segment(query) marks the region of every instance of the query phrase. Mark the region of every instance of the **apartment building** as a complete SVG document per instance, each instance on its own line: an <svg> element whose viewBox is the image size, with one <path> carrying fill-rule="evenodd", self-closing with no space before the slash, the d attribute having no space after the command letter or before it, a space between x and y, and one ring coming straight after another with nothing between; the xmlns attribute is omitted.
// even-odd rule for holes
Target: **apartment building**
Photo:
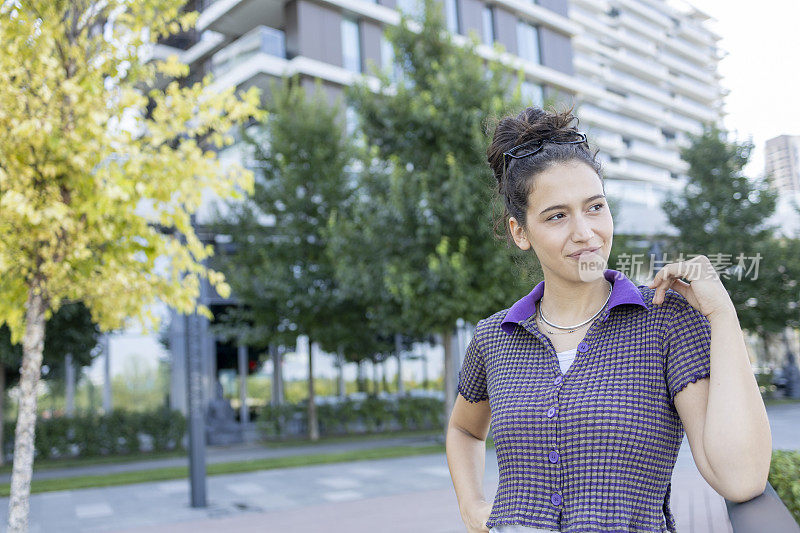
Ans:
<svg viewBox="0 0 800 533"><path fill-rule="evenodd" d="M765 141L765 171L767 175L772 176L774 185L779 191L789 193L800 193L800 136L792 135L781 135Z"/></svg>
<svg viewBox="0 0 800 533"><path fill-rule="evenodd" d="M689 5L656 0L571 0L570 19L581 26L581 33L573 39L575 75L596 87L597 91L583 95L580 115L597 141L605 167L608 195L622 200L624 206L615 221L623 233L658 234L671 232L659 206L667 194L682 188L688 166L680 157L680 148L688 143L687 134L701 134L703 123L720 123L722 116L723 97L727 94L720 86L717 69L720 53L716 42L721 38L707 28L709 16Z"/></svg>
<svg viewBox="0 0 800 533"><path fill-rule="evenodd" d="M687 135L701 133L703 122L720 122L724 92L720 87L718 36L707 28L708 15L688 5L662 0L440 0L449 31L462 43L473 31L480 41L479 54L522 68L526 77L522 87L525 100L536 105L550 98L576 104L581 123L600 152L605 171L607 193L617 204L615 231L649 238L674 232L658 207L665 196L682 188L687 168L678 151L687 144ZM318 78L333 99L344 87L369 74L370 64L393 73L393 50L383 35L383 28L400 23L400 10L413 14L420 6L415 0L195 0L188 5L201 13L194 31L159 44L154 53L161 58L176 52L191 68L192 80L213 72L216 88L257 86L268 92L270 79L297 74L309 88ZM185 375L173 372L174 406L184 409ZM219 345L205 334L203 342L204 360L213 361ZM212 393L216 374L212 363L207 368L206 392ZM211 295L203 297L207 305L231 304ZM180 320L172 336L180 354ZM234 147L224 157L240 157ZM504 52L495 51L495 42L503 46Z"/></svg>

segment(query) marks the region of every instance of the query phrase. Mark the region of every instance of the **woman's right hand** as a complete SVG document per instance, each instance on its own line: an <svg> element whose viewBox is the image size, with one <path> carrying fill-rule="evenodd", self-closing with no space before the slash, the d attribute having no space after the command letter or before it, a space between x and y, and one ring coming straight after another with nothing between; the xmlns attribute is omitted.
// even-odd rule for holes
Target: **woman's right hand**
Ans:
<svg viewBox="0 0 800 533"><path fill-rule="evenodd" d="M482 500L466 508L462 514L462 519L466 525L467 533L489 533L489 528L485 525L489 518L492 507L491 503Z"/></svg>

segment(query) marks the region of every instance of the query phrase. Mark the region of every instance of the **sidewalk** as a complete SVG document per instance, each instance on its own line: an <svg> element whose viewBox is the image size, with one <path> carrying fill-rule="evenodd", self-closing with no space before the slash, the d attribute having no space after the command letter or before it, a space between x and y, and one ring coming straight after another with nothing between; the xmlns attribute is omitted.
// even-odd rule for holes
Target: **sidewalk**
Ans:
<svg viewBox="0 0 800 533"><path fill-rule="evenodd" d="M187 479L91 489L34 494L31 498L31 533L57 531L61 533L104 531L135 533L185 532L198 533L221 531L295 533L404 533L412 531L431 533L462 533L463 529L444 453L410 457L341 463L212 476L207 477L207 508L189 507L189 483ZM680 533L731 533L723 499L702 478L696 468L685 437L673 473L672 510ZM230 461L308 453L324 453L379 446L413 444L413 438L390 439L368 442L348 442L274 449L247 447L216 448L208 452L208 461ZM800 408L796 404L767 407L775 449L800 449ZM491 500L497 485L497 462L492 449L486 453L485 494ZM0 500L0 523L5 523L8 499ZM435 443L439 435L417 439L420 445ZM149 470L155 461L133 463ZM184 461L179 458L157 461Z"/></svg>

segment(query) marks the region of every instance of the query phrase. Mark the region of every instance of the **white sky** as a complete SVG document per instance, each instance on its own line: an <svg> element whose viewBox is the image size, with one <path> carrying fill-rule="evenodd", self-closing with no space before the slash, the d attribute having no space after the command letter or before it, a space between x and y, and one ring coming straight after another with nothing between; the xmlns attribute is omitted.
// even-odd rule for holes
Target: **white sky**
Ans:
<svg viewBox="0 0 800 533"><path fill-rule="evenodd" d="M767 139L783 134L800 135L800 63L800 33L797 28L800 21L800 0L760 0L756 3L730 0L691 0L690 3L717 19L710 27L722 36L719 46L729 54L720 62L720 72L724 77L721 84L731 92L725 99L727 115L724 126L741 140L751 137L756 145L746 172L751 178L764 173L764 144Z"/></svg>
<svg viewBox="0 0 800 533"><path fill-rule="evenodd" d="M731 92L725 99L725 126L739 141L751 137L756 145L745 173L752 177L763 175L764 167L764 144L767 139L783 134L800 135L800 44L800 32L797 27L800 22L800 0L760 0L756 3L727 0L692 0L689 2L717 19L709 26L723 37L719 45L728 55L720 62L720 72L724 77L721 84ZM155 365L159 357L166 355L153 336L148 337L135 333L112 337L112 347L111 374L119 374L125 367L125 359L135 358L146 365ZM102 366L96 363L89 373L95 381L102 379ZM289 374L301 371L304 362L291 360ZM321 375L332 375L334 369L325 361L319 368ZM433 376L439 372L434 354L430 363ZM420 365L411 363L414 374L421 371Z"/></svg>

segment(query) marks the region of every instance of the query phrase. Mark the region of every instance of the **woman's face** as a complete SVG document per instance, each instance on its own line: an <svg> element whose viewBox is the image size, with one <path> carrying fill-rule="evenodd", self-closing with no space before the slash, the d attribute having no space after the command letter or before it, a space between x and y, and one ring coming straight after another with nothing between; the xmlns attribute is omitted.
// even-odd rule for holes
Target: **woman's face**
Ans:
<svg viewBox="0 0 800 533"><path fill-rule="evenodd" d="M606 268L612 244L613 222L599 176L591 167L582 162L575 161L567 163L559 163L536 175L528 201L525 228L512 216L509 221L511 232L518 247L523 250L533 249L544 270L574 281L589 281L600 278ZM591 248L597 251L577 255L571 255L584 248Z"/></svg>

